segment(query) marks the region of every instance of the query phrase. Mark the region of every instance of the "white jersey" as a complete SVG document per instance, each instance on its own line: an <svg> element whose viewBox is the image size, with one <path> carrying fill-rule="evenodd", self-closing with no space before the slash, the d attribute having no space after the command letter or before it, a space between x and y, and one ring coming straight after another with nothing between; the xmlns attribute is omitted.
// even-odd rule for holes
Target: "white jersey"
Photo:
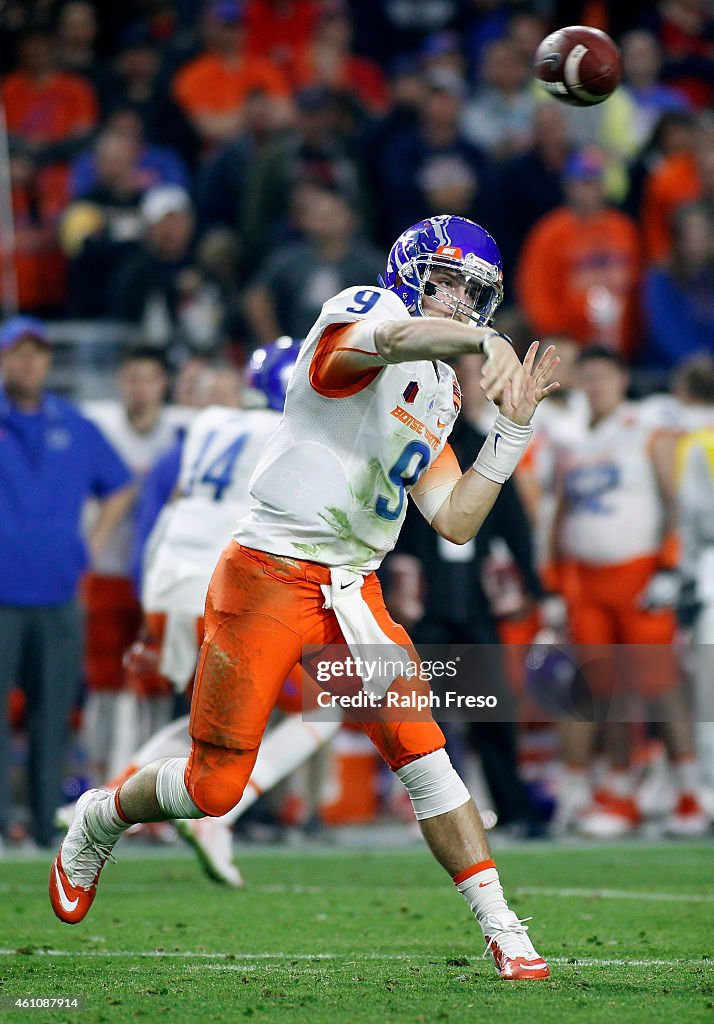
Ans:
<svg viewBox="0 0 714 1024"><path fill-rule="evenodd" d="M410 313L395 294L380 288L348 288L324 304L320 316L303 344L289 385L283 419L250 481L255 504L234 535L241 544L272 553L366 573L376 569L395 543L406 513L406 495L443 449L460 407L460 395L454 371L445 362L424 360L383 366L370 384L337 397L324 397L313 388L309 378L311 363L322 333L330 325L368 320L381 321L407 320Z"/></svg>
<svg viewBox="0 0 714 1024"><path fill-rule="evenodd" d="M548 559L556 502L555 490L557 453L562 446L581 440L587 434L589 413L586 399L582 392L575 390L569 392L564 401L554 401L550 399L537 407L533 419L534 431L523 468L530 472L537 489L537 499L534 503L534 542L537 565L544 566Z"/></svg>
<svg viewBox="0 0 714 1024"><path fill-rule="evenodd" d="M684 441L681 456L681 471L678 490L678 512L681 541L681 566L685 575L698 581L698 594L706 593L706 601L714 602L714 427L693 433Z"/></svg>
<svg viewBox="0 0 714 1024"><path fill-rule="evenodd" d="M203 615L208 582L221 552L229 540L236 521L247 513L250 503L248 484L259 458L281 419L278 413L266 410L244 410L213 406L197 414L186 436L183 448L176 500L165 508L147 543L142 598L143 608L148 611L182 611L195 616Z"/></svg>
<svg viewBox="0 0 714 1024"><path fill-rule="evenodd" d="M83 412L102 432L130 469L135 479L141 481L161 455L173 446L178 439L180 430L186 426L194 415L194 411L185 407L165 406L161 411L155 426L146 433L139 432L132 425L121 402L114 400L98 400L83 404ZM106 576L128 577L131 572L133 541L133 514L130 510L125 517L117 526L104 549L95 561L92 570ZM94 514L90 507L89 518Z"/></svg>
<svg viewBox="0 0 714 1024"><path fill-rule="evenodd" d="M563 517L561 521L559 541L563 555L595 565L621 564L640 557L654 554L660 549L664 527L664 511L650 450L653 430L635 404L623 403L611 416L588 429L583 439L559 448L557 464L563 492Z"/></svg>
<svg viewBox="0 0 714 1024"><path fill-rule="evenodd" d="M641 399L637 404L644 422L650 424L653 430L675 434L685 434L714 427L714 405L701 403L684 402L671 395L655 394Z"/></svg>

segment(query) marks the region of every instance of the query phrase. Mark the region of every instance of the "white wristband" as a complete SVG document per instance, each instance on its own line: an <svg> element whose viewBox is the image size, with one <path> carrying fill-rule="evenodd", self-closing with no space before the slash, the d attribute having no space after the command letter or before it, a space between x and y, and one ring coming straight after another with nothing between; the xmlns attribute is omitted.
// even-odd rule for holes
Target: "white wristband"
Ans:
<svg viewBox="0 0 714 1024"><path fill-rule="evenodd" d="M512 475L533 433L532 425L523 426L516 424L499 413L489 434L473 466L476 472L494 482L502 484Z"/></svg>

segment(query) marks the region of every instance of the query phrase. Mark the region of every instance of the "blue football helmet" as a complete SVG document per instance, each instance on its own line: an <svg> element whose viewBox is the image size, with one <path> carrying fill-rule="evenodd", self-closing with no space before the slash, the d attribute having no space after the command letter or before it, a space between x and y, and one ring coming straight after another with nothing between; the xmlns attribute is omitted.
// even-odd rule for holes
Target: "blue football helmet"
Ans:
<svg viewBox="0 0 714 1024"><path fill-rule="evenodd" d="M459 216L439 215L421 221L406 230L394 243L388 257L384 287L395 292L413 315L426 316L421 304L425 294L433 296L452 311L452 319L463 318L478 326L488 326L503 298L502 265L500 253L495 241L487 231L470 220ZM448 277L453 274L466 283L466 296L461 300L448 289Z"/></svg>
<svg viewBox="0 0 714 1024"><path fill-rule="evenodd" d="M265 396L267 407L279 412L283 411L287 390L295 363L302 344L302 339L296 339L289 336L282 336L272 343L256 350L251 356L247 376L247 384Z"/></svg>
<svg viewBox="0 0 714 1024"><path fill-rule="evenodd" d="M525 678L526 692L542 709L550 712L558 720L594 721L593 699L576 652L569 644L560 641L555 631L544 629L537 634L527 652L525 660Z"/></svg>

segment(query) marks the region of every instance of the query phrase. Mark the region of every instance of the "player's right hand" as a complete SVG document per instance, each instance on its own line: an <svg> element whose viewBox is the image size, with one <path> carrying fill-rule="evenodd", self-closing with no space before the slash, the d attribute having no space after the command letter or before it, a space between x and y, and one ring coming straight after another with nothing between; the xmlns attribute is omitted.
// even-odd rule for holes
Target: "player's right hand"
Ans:
<svg viewBox="0 0 714 1024"><path fill-rule="evenodd" d="M481 387L488 399L499 405L506 386L510 381L512 398L516 405L520 399L523 383L523 368L510 341L506 337L495 333L485 335L483 343L483 351L486 358L482 368Z"/></svg>

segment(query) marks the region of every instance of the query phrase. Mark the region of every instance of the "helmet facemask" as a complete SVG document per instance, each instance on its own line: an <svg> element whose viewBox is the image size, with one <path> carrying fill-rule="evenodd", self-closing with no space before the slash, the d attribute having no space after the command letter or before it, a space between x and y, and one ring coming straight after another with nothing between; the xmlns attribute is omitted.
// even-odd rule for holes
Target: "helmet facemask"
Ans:
<svg viewBox="0 0 714 1024"><path fill-rule="evenodd" d="M414 257L410 262L410 268L418 280L418 311L420 316L430 316L422 307L423 295L432 296L452 312L451 320L459 320L475 326L487 326L491 324L495 313L503 298L503 290L500 270L470 253L463 260L436 253L427 253ZM432 276L453 276L453 280L465 282L465 296L462 300L450 290L448 284L431 280Z"/></svg>

